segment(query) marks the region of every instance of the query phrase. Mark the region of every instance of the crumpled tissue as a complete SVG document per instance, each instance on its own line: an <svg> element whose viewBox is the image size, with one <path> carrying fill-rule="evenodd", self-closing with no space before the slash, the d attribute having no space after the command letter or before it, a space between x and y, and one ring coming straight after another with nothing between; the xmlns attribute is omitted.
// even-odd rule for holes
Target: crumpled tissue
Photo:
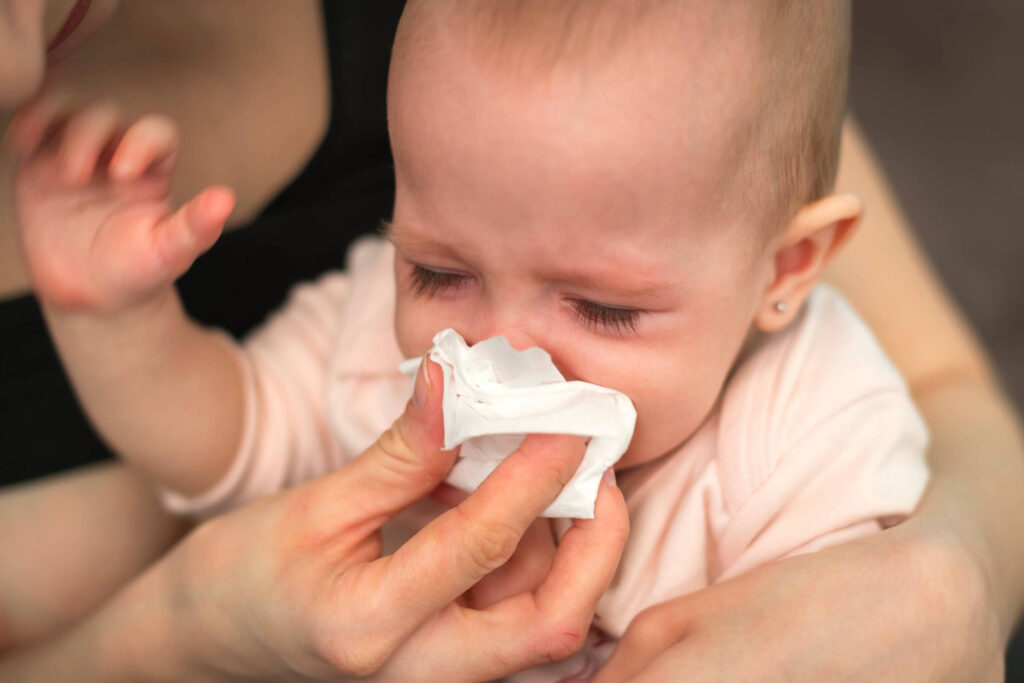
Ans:
<svg viewBox="0 0 1024 683"><path fill-rule="evenodd" d="M501 335L470 346L453 329L445 329L435 335L429 358L440 365L444 374L443 412L444 422L444 448L449 450L461 445L460 455L445 481L458 488L470 493L531 433L573 434L590 438L581 465L561 493L543 513L544 517L593 519L595 501L603 473L619 459L628 447L635 426L636 412L628 397L615 390L579 381L566 381L554 365L548 353L537 346L518 353ZM422 359L414 358L403 362L399 369L414 378Z"/></svg>

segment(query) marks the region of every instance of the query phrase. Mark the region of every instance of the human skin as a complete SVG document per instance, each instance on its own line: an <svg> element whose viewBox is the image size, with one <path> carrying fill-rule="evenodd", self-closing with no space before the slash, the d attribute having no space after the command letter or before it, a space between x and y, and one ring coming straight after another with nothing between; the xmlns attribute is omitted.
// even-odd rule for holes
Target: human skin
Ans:
<svg viewBox="0 0 1024 683"><path fill-rule="evenodd" d="M864 185L839 185L866 198L871 211L861 234L836 262L834 280L868 320L914 388L933 433L932 461L935 481L948 484L931 488L924 506L899 534L883 532L873 544L854 544L864 566L889 567L889 571L864 574L864 593L880 597L873 606L891 605L894 613L915 616L891 632L890 645L908 663L926 664L936 671L979 671L1000 661L999 650L1020 607L1020 589L1015 578L1024 575L1019 539L1024 535L1014 522L1023 519L1018 494L1021 487L1019 423L987 369L988 364L941 288L937 286L898 213L884 210L876 195L885 196L879 170L865 156L862 144L854 140L843 155L843 173L868 180ZM821 649L814 639L825 622L802 624L801 631L792 630L786 647L790 656L827 651L838 661L846 648L856 657L871 658L858 634L874 628L882 613L866 611L862 620L848 618L864 606L861 598L848 592L840 579L854 576L858 565L844 563L849 556L829 551L785 565L796 576L828 585L826 576L838 579L822 597L837 608L832 622L843 629ZM148 93L125 87L112 93L128 100L128 109L172 111L187 101L183 114L174 117L186 130L181 169L185 177L177 187L198 188L225 177L214 172L217 163L193 162L192 146L201 149L208 107L220 108L245 98L186 97L195 93L184 56L176 56L170 65L147 64L144 69L168 68L181 81L174 88ZM743 619L752 609L742 603L726 613L727 593L736 589L727 583L701 601L701 615L744 634L742 656L754 660L779 654L758 649L778 622ZM795 610L802 597L795 582L768 581L766 571L749 574L766 594L778 594L773 613L778 619ZM119 85L115 58L108 62L68 62L66 66L95 71L96 79L72 78L89 100L106 85ZM919 635L941 626L952 635L947 642L975 643L979 646L962 649L921 647ZM241 135L247 141L228 156L257 168L265 166L248 162L253 140L276 142L278 137ZM256 185L231 182L241 203L262 201ZM935 561L907 573L901 558L930 552ZM306 111L308 101L290 96L290 111L272 113L276 120L287 121L294 112ZM974 626L998 614L1000 626L995 635ZM706 643L726 643L721 630L706 629ZM219 74L222 62L206 55L203 68ZM5 261L1 270L5 277L21 268ZM113 34L116 40L138 34L138 30ZM895 287L880 275L902 278ZM1 257L13 256L12 248L0 249ZM729 671L727 661L710 670ZM960 586L982 586L977 591L962 591ZM0 205L9 205L9 198L0 193ZM216 31L240 25L237 19ZM689 662L700 662L699 654L691 653ZM283 147L289 159L295 146ZM806 566L806 573L797 572L796 563ZM883 258L889 265L884 270L877 267ZM293 3L284 19L297 12ZM316 43L310 33L303 44ZM297 96L314 90L306 85ZM168 91L178 96L165 102Z"/></svg>
<svg viewBox="0 0 1024 683"><path fill-rule="evenodd" d="M548 573L529 587L478 610L464 605L463 594L488 581L488 573L506 564L537 515L556 497L583 457L583 439L556 435L530 436L478 491L433 521L392 554L381 558L380 525L436 488L450 467L456 452L443 450L442 371L424 360L407 411L369 449L343 468L205 523L174 550L76 628L0 662L0 675L6 679L29 681L264 680L325 680L348 674L382 681L485 680L572 654L583 642L597 602L612 577L629 530L625 502L609 474L601 484L593 520L577 521L564 536Z"/></svg>
<svg viewBox="0 0 1024 683"><path fill-rule="evenodd" d="M832 265L828 276L850 298L904 374L931 432L931 483L917 511L903 524L862 540L777 563L641 614L634 620L606 667L594 679L600 683L665 680L666 672L688 680L783 681L1003 681L1004 651L1024 602L1024 502L1018 494L1024 482L1024 446L1020 420L994 378L988 359L930 268L857 129L846 126L838 187L861 194L870 208L859 235Z"/></svg>
<svg viewBox="0 0 1024 683"><path fill-rule="evenodd" d="M637 424L630 446L615 468L628 468L659 458L682 444L708 416L740 351L753 335L779 330L792 320L824 266L849 235L860 214L860 200L849 195L832 195L804 206L785 229L767 238L757 216L722 206L721 179L737 173L725 160L746 111L757 111L753 87L746 81L754 51L724 49L707 59L673 59L675 52L647 63L629 58L634 47L623 47L617 59L577 68L525 67L526 73L480 54L473 41L448 24L407 27L403 17L389 81L389 122L396 174L396 199L389 237L396 247L396 338L405 356L424 354L437 330L451 326L471 344L501 334L517 349L541 346L566 378L614 388L630 398L637 410ZM692 36L658 36L654 41L692 42ZM686 88L664 88L665 83L686 83ZM628 102L644 102L644 108L622 106ZM709 73L732 84L725 89Z"/></svg>
<svg viewBox="0 0 1024 683"><path fill-rule="evenodd" d="M170 517L162 509L149 483L138 472L111 462L13 487L0 496L0 536L6 549L0 581L0 652L40 639L66 625L69 621L91 611L136 572L156 560L188 527L186 520Z"/></svg>
<svg viewBox="0 0 1024 683"><path fill-rule="evenodd" d="M107 24L89 29L85 21L62 48L69 48L59 60L46 64L46 101L61 111L75 111L97 101L113 102L127 121L155 112L169 116L183 132L171 192L172 202L179 205L212 183L228 184L236 196L236 207L228 221L228 229L246 224L301 171L326 133L330 102L327 56L319 1L299 0L284 4L271 0L238 3L233 0L182 0L173 4L155 0L134 0L128 3L94 0L86 21L107 5L117 5ZM11 182L16 160L0 154L0 298L29 294L31 287L17 247ZM0 107L0 129L6 129L14 110L39 95L44 72L37 73L31 87ZM39 34L31 51L45 54L47 36ZM60 0L46 3L47 13L67 3ZM10 14L0 11L0 26L10 19ZM262 44L263 50L252 50L253 43ZM1 54L8 46L1 40Z"/></svg>
<svg viewBox="0 0 1024 683"><path fill-rule="evenodd" d="M73 33L64 38L60 33L76 5L76 0L21 0L17 2L5 2L0 20L0 111L19 104L37 91L48 64L83 44L106 22L116 9L120 0L91 0L89 10L77 25Z"/></svg>

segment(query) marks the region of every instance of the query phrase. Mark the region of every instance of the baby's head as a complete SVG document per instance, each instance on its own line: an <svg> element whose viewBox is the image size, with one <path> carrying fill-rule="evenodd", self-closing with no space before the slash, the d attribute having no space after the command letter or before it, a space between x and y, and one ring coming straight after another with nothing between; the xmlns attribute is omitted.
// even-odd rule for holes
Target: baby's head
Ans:
<svg viewBox="0 0 1024 683"><path fill-rule="evenodd" d="M501 333L518 349L536 345L548 350L564 375L618 389L632 399L638 411L637 430L622 467L653 460L688 438L708 415L751 330L774 331L790 322L833 251L847 237L861 210L855 197L827 196L834 176L845 88L850 6L841 0L410 0L398 31L389 86L389 116L398 190L390 235L396 246L396 333L404 354L424 354L437 330L451 326L472 343Z"/></svg>

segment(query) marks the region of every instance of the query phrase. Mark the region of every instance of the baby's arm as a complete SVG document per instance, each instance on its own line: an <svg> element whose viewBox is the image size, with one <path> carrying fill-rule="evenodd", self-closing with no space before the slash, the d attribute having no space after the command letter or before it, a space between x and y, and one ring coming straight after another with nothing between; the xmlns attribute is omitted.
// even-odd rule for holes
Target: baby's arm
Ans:
<svg viewBox="0 0 1024 683"><path fill-rule="evenodd" d="M185 314L172 283L216 240L233 205L233 196L226 188L208 188L176 212L167 201L177 141L174 125L162 116L147 116L126 129L114 108L94 106L64 120L42 99L19 113L11 125L7 142L22 159L16 180L17 211L23 254L58 349L87 413L114 450L173 489L195 494L212 484L227 468L238 443L242 423L243 379L235 348L220 335L194 324Z"/></svg>

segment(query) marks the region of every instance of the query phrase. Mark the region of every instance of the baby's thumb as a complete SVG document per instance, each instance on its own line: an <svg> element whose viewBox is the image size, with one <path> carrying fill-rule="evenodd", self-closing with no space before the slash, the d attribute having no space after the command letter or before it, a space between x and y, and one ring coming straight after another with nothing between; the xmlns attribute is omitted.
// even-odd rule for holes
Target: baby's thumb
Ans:
<svg viewBox="0 0 1024 683"><path fill-rule="evenodd" d="M408 403L404 412L379 439L347 468L353 482L358 484L355 494L359 499L357 503L369 516L389 518L426 496L441 482L453 464L455 451L443 451L443 418L441 408L444 378L441 367L424 358L417 373L413 397Z"/></svg>
<svg viewBox="0 0 1024 683"><path fill-rule="evenodd" d="M211 247L220 235L227 219L234 207L235 199L233 192L225 187L216 186L207 188L177 211L158 222L155 227L155 238L161 261L174 279L183 274L191 265L197 257Z"/></svg>

